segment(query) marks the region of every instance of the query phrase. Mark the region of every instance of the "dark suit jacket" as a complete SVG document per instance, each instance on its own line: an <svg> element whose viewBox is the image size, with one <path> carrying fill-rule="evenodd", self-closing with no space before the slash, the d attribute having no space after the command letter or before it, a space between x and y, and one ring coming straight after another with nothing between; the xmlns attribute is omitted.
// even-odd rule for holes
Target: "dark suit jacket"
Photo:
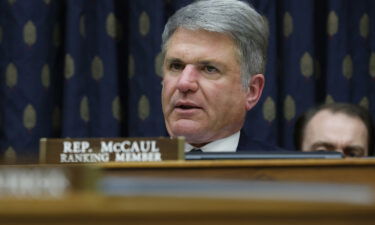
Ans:
<svg viewBox="0 0 375 225"><path fill-rule="evenodd" d="M243 129L242 131L241 129L239 143L237 147L237 152L244 151L286 151L286 150L271 144L265 142L250 138L251 137L247 136ZM165 133L167 137L169 135L165 128Z"/></svg>
<svg viewBox="0 0 375 225"><path fill-rule="evenodd" d="M281 148L268 143L253 139L246 135L246 134L242 129L240 135L239 143L237 147L237 152L244 151L284 151L286 150Z"/></svg>

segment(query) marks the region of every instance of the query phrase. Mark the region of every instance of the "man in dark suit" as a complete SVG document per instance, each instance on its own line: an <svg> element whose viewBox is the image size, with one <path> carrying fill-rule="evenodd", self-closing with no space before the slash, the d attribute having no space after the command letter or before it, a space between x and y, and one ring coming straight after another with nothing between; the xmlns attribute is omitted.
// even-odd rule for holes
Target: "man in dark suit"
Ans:
<svg viewBox="0 0 375 225"><path fill-rule="evenodd" d="M348 157L355 157L372 156L374 149L374 142L373 138L374 132L373 122L370 114L368 110L360 106L348 103L331 103L317 106L310 109L300 116L296 122L294 133L294 140L296 148L305 152L317 151L320 150L341 152L344 155Z"/></svg>
<svg viewBox="0 0 375 225"><path fill-rule="evenodd" d="M247 3L236 0L204 0L195 2L177 11L168 21L164 30L162 47L164 59L163 64L163 79L162 102L166 126L170 137L185 136L187 143L185 150L187 152L194 148L199 148L205 152L209 152L245 150L276 150L273 146L250 140L241 130L245 119L246 113L256 105L262 93L265 81L264 74L268 41L268 28L264 18Z"/></svg>

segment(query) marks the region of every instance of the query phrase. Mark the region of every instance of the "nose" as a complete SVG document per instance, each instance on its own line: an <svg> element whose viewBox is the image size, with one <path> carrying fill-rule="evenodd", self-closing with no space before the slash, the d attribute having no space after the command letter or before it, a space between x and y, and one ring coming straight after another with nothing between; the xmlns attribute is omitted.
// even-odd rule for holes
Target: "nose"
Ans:
<svg viewBox="0 0 375 225"><path fill-rule="evenodd" d="M191 65L187 64L181 73L179 77L179 79L177 83L177 88L180 92L185 93L191 91L189 92L194 92L198 90L198 72L194 65Z"/></svg>

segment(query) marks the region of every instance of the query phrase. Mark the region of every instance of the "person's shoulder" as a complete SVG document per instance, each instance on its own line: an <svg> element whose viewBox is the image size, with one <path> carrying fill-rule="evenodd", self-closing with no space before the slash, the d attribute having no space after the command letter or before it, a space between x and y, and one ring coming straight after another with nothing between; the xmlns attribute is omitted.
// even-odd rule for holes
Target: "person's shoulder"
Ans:
<svg viewBox="0 0 375 225"><path fill-rule="evenodd" d="M251 138L244 133L246 132L241 132L241 133L238 146L237 149L237 151L286 151L286 150L270 143L263 141Z"/></svg>

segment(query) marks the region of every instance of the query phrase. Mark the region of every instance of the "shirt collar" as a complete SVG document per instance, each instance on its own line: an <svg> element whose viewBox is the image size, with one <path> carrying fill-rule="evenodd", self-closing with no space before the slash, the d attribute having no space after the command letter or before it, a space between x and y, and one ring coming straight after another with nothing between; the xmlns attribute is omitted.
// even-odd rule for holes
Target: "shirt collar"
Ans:
<svg viewBox="0 0 375 225"><path fill-rule="evenodd" d="M234 134L225 138L220 139L209 143L199 148L204 152L235 152L237 148L239 141L240 135L240 131L239 131ZM190 143L185 143L185 152L187 152L191 151L195 147L189 144Z"/></svg>

